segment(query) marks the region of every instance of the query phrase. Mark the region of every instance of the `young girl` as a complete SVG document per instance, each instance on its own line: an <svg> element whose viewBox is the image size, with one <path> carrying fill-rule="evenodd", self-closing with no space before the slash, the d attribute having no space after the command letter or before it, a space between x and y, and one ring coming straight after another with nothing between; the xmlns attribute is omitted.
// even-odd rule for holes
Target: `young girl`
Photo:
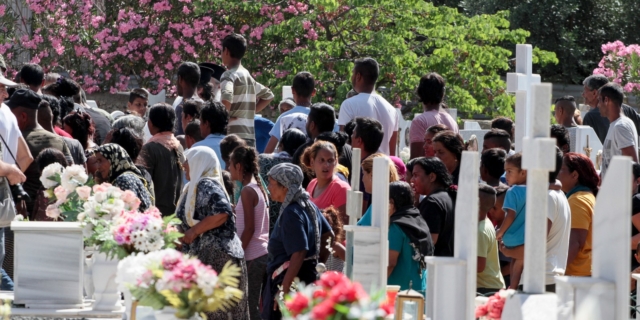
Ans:
<svg viewBox="0 0 640 320"><path fill-rule="evenodd" d="M323 215L331 227L335 235L335 239L333 239L331 247L332 247L332 253L329 257L326 263L327 271L334 271L343 272L345 257L345 248L344 244L345 238L342 221L339 217L339 212L332 206L330 206L323 210ZM324 245L331 245L329 244L321 244Z"/></svg>
<svg viewBox="0 0 640 320"><path fill-rule="evenodd" d="M335 147L332 143L324 141L318 141L307 148L301 158L301 161L307 171L312 172L316 178L311 181L307 188L311 201L322 210L330 206L334 206L338 211L343 223L348 223L348 217L345 210L346 204L346 193L350 188L349 184L336 176L336 167L338 164L338 153Z"/></svg>
<svg viewBox="0 0 640 320"><path fill-rule="evenodd" d="M268 255L267 249L269 238L269 219L266 193L259 183L259 176L258 155L253 147L241 146L233 150L229 157L229 170L233 180L241 182L242 188L235 210L236 218L237 233L241 240L247 265L248 279L249 304L251 319L259 319L259 301L262 282L266 270Z"/></svg>

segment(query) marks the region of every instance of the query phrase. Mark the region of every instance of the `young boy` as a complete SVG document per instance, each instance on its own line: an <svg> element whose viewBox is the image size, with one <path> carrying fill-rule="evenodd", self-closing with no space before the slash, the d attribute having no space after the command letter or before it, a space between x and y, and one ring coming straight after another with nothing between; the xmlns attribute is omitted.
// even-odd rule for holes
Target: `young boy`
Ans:
<svg viewBox="0 0 640 320"><path fill-rule="evenodd" d="M503 208L504 201L506 193L509 189L507 185L502 184L495 188L496 192L496 200L495 204L492 209L488 213L488 217L493 223L496 229L500 227L503 222L505 218L506 214ZM506 256L501 252L499 252L500 267L503 279L505 284L510 283L510 268L511 258Z"/></svg>
<svg viewBox="0 0 640 320"><path fill-rule="evenodd" d="M513 249L524 245L525 231L526 180L526 170L522 170L522 153L517 153L505 159L505 167L507 184L511 187L506 193L503 208L507 213L496 236L498 241L502 243L507 249ZM510 274L511 276L509 288L514 289L518 288L524 265L522 259L516 259L512 259Z"/></svg>
<svg viewBox="0 0 640 320"><path fill-rule="evenodd" d="M144 89L136 88L131 91L129 96L129 100L127 104L127 111L134 113L139 116L145 118L148 108L148 97L149 93Z"/></svg>
<svg viewBox="0 0 640 320"><path fill-rule="evenodd" d="M274 97L273 93L267 88L256 82L250 74L248 70L241 65L241 61L245 54L247 47L247 42L245 38L239 34L232 34L225 37L222 42L222 62L229 69L221 76L221 101L228 111L230 119L227 129L227 134L235 134L246 141L247 145L251 146L255 146L254 116L268 105Z"/></svg>
<svg viewBox="0 0 640 320"><path fill-rule="evenodd" d="M504 165L506 156L506 152L504 150L497 148L489 149L483 151L481 157L480 175L482 180L486 182L489 186L493 187L497 187L501 184L500 179L505 172Z"/></svg>
<svg viewBox="0 0 640 320"><path fill-rule="evenodd" d="M481 294L486 294L492 292L496 292L506 287L500 270L500 266L497 241L494 227L487 215L493 208L496 202L496 190L491 186L484 184L480 184L479 189L479 212L477 266L477 292Z"/></svg>

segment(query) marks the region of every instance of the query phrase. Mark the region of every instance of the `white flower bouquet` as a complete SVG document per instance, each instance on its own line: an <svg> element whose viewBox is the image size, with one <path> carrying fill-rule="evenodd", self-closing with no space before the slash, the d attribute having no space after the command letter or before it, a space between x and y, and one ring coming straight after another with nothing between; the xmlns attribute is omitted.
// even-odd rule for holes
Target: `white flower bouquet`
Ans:
<svg viewBox="0 0 640 320"><path fill-rule="evenodd" d="M88 176L83 166L77 165L73 165L65 168L57 162L45 167L41 175L40 180L46 189L45 196L49 199L50 204L46 209L47 216L56 220L61 219L65 221L76 221L78 214L82 212L84 203L87 201L91 193L91 188L94 184L93 180Z"/></svg>

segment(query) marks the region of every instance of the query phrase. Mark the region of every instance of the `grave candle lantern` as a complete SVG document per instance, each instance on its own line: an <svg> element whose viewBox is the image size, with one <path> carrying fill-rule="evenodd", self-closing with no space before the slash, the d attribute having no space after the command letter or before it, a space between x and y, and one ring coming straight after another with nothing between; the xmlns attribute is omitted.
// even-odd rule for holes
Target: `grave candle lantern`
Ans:
<svg viewBox="0 0 640 320"><path fill-rule="evenodd" d="M424 317L423 313L424 311L424 302L425 304L424 296L418 292L411 289L411 283L409 290L399 292L396 297L395 312L395 320L422 320Z"/></svg>

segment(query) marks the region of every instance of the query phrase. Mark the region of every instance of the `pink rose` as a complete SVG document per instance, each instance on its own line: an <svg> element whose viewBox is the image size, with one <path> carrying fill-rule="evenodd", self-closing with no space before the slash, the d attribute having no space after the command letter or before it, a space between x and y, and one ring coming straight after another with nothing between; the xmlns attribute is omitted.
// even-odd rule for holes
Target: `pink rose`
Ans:
<svg viewBox="0 0 640 320"><path fill-rule="evenodd" d="M65 188L61 186L59 186L54 189L54 195L55 195L58 202L64 202L66 199L68 194Z"/></svg>
<svg viewBox="0 0 640 320"><path fill-rule="evenodd" d="M55 220L57 220L60 216L60 211L57 206L49 205L46 209L46 216L47 216Z"/></svg>
<svg viewBox="0 0 640 320"><path fill-rule="evenodd" d="M103 183L103 184L93 186L93 190L95 193L100 192L106 192L107 190L111 185L107 183Z"/></svg>
<svg viewBox="0 0 640 320"><path fill-rule="evenodd" d="M134 203L137 198L136 194L130 190L127 190L122 193L122 198L121 198L126 204Z"/></svg>
<svg viewBox="0 0 640 320"><path fill-rule="evenodd" d="M86 201L90 197L92 189L91 188L91 187L86 186L76 187L76 193L77 193L79 198L82 200Z"/></svg>

